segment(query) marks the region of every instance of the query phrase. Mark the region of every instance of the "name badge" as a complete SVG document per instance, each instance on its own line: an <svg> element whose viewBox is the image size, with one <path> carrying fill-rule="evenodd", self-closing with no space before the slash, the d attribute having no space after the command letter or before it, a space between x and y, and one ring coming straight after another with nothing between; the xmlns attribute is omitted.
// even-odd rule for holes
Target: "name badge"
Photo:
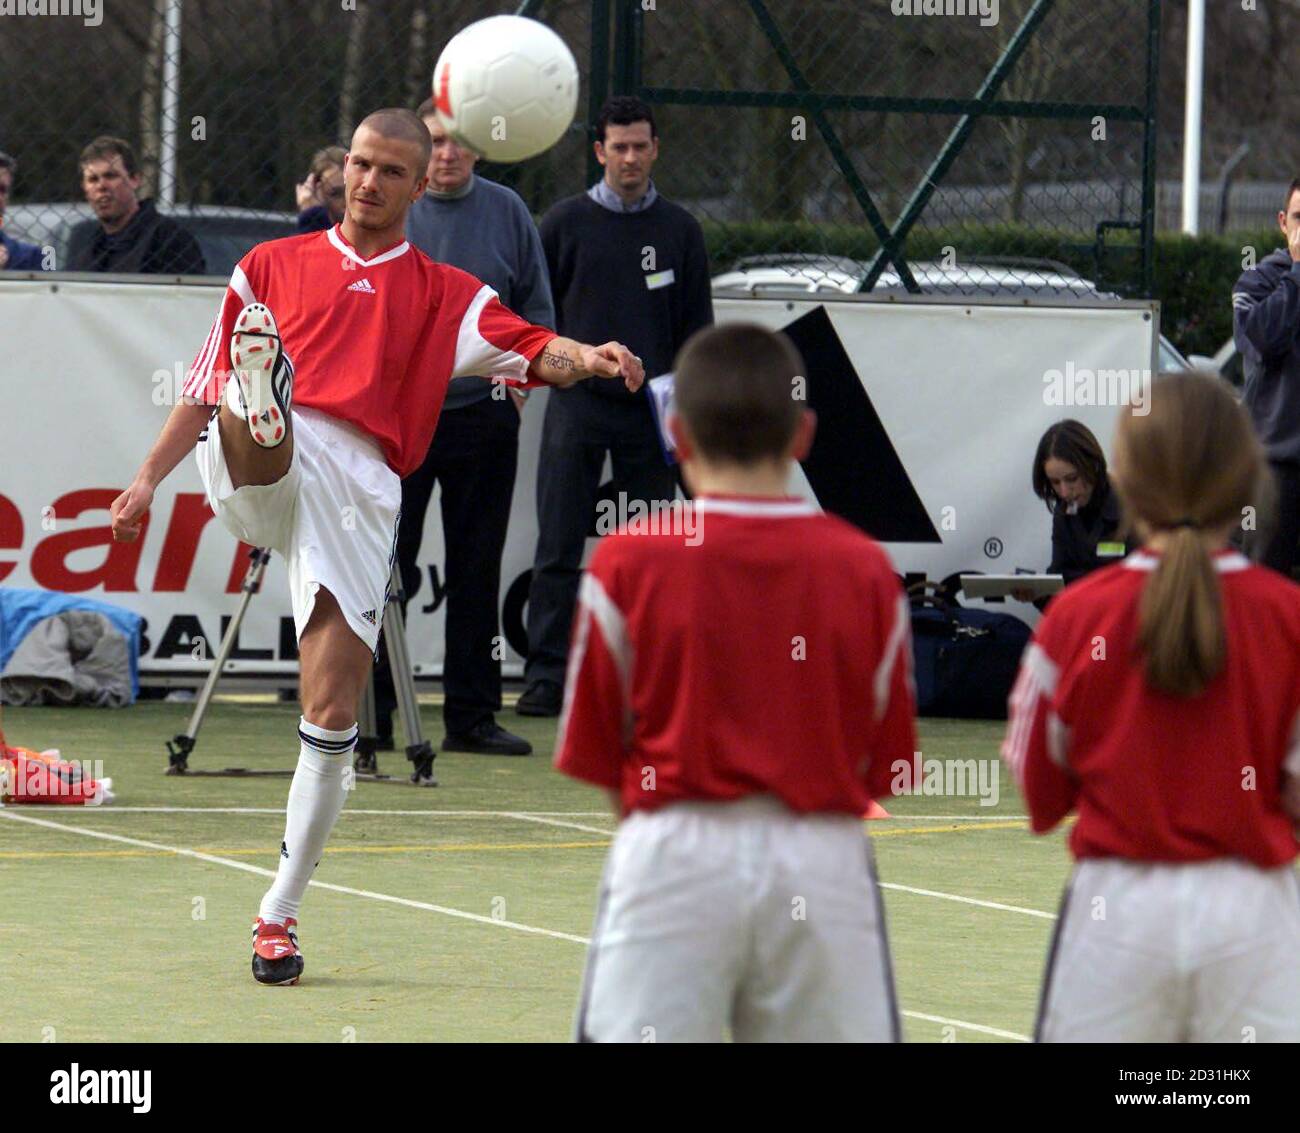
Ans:
<svg viewBox="0 0 1300 1133"><path fill-rule="evenodd" d="M1117 557L1123 557L1126 553L1125 548L1125 544L1120 542L1098 542L1096 553L1099 558Z"/></svg>
<svg viewBox="0 0 1300 1133"><path fill-rule="evenodd" d="M673 269L667 269L663 271L646 275L645 278L647 289L652 290L659 289L670 285L675 282L675 275Z"/></svg>

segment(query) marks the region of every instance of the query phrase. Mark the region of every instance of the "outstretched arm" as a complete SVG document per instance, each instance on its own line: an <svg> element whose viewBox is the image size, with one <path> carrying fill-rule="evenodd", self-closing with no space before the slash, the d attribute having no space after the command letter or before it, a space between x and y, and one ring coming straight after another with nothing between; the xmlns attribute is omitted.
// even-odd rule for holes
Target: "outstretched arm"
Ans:
<svg viewBox="0 0 1300 1133"><path fill-rule="evenodd" d="M564 337L557 336L549 341L534 357L528 368L527 376L563 388L587 377L622 378L627 388L632 391L639 389L644 380L644 369L640 359L619 342L608 342L598 346L586 345Z"/></svg>
<svg viewBox="0 0 1300 1133"><path fill-rule="evenodd" d="M207 425L212 414L212 405L181 402L174 407L158 438L129 487L114 500L110 508L113 536L116 541L132 542L139 536L141 521L151 505L156 487L194 447L200 434Z"/></svg>

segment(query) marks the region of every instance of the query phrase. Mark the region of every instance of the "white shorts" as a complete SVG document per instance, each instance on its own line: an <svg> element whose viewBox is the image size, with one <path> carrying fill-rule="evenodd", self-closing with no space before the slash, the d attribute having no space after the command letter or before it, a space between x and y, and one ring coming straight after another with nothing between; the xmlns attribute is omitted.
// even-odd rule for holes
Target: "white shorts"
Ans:
<svg viewBox="0 0 1300 1133"><path fill-rule="evenodd" d="M769 798L728 803L679 803L654 812L635 812L621 824L607 862L577 1020L578 1041L721 1041L728 1032L735 1041L898 1041L899 1028L881 899L874 875L871 847L859 820L850 816L796 815Z"/></svg>
<svg viewBox="0 0 1300 1133"><path fill-rule="evenodd" d="M1036 1038L1045 1042L1300 1042L1300 882L1291 866L1265 870L1242 861L1223 859L1191 864L1140 863L1121 859L1087 859L1078 864L1064 898L1043 987Z"/></svg>
<svg viewBox="0 0 1300 1133"><path fill-rule="evenodd" d="M275 484L234 488L226 465L215 415L196 447L197 462L210 505L225 527L240 540L281 554L286 559L296 631L300 639L311 615L317 591L323 587L334 596L354 633L374 652L389 590L401 499L401 480L388 466L376 441L325 413L296 406L292 411L294 449L290 470Z"/></svg>

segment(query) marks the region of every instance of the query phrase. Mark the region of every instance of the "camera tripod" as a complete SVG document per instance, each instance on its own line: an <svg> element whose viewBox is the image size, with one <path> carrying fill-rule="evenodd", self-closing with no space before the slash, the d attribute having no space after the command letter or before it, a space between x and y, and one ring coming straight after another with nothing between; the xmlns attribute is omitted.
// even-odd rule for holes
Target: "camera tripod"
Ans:
<svg viewBox="0 0 1300 1133"><path fill-rule="evenodd" d="M405 597L399 570L394 563L388 604L384 612L383 627L399 713L407 740L405 752L414 769L408 779L381 774L378 769L376 716L373 675L367 683L359 710L359 732L353 767L357 780L414 784L418 786L438 786L432 766L436 754L428 741L423 738L401 607ZM239 606L229 623L200 692L185 730L166 743L169 759L166 774L214 776L291 776L294 772L231 767L220 770L191 770L188 761L196 746L199 730L226 666L251 600L259 592L271 552L261 547L250 550L250 562L243 581ZM388 617L395 606L398 616Z"/></svg>

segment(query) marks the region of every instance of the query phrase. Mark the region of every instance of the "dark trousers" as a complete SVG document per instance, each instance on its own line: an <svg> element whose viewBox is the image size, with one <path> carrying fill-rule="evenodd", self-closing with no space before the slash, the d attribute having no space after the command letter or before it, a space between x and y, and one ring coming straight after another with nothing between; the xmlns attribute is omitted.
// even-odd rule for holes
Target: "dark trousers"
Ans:
<svg viewBox="0 0 1300 1133"><path fill-rule="evenodd" d="M544 423L537 482L538 536L527 613L529 653L525 671L526 681L548 680L562 686L585 541L592 529L605 454L610 453L615 491L627 493L628 502L668 500L675 498L676 472L665 460L649 406L641 399L631 402L617 401L578 387L551 391Z"/></svg>
<svg viewBox="0 0 1300 1133"><path fill-rule="evenodd" d="M1261 558L1262 563L1290 577L1297 560L1300 541L1300 464L1289 462L1269 462L1275 480L1276 490L1272 530Z"/></svg>
<svg viewBox="0 0 1300 1133"><path fill-rule="evenodd" d="M398 529L397 559L408 602L419 593L422 580L418 557L427 511L436 482L441 485L441 506L445 551L445 599L444 720L448 733L462 733L491 718L501 705L501 675L498 645L500 573L517 464L519 414L511 400L490 397L464 407L443 412L425 463L402 483L402 511ZM388 734L396 704L385 644L381 644L375 676L376 707L380 734Z"/></svg>

